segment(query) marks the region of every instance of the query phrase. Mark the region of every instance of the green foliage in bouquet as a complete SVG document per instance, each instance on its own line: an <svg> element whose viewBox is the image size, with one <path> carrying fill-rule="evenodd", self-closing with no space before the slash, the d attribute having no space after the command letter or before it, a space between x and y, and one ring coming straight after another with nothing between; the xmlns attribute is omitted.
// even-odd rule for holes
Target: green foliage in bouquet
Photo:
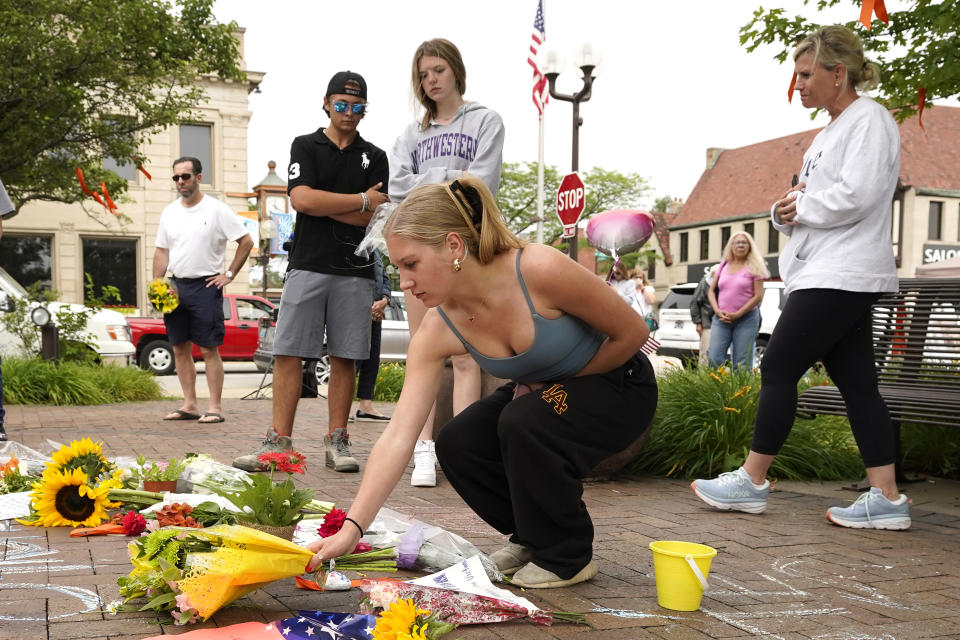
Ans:
<svg viewBox="0 0 960 640"><path fill-rule="evenodd" d="M752 440L761 376L748 370L699 368L672 370L659 380L659 401L649 439L630 467L635 472L690 478L712 477L721 472L734 470L744 462ZM822 416L814 420L798 420L770 471L772 478L833 480L859 477L863 472L863 466L845 418ZM800 389L829 382L824 374L814 373L800 384Z"/></svg>
<svg viewBox="0 0 960 640"><path fill-rule="evenodd" d="M186 462L176 458L171 458L167 463L159 462L147 463L145 456L141 454L136 459L138 467L132 471L136 473L145 481L175 481L182 474L186 467Z"/></svg>
<svg viewBox="0 0 960 640"><path fill-rule="evenodd" d="M292 452L260 454L259 461L269 467L270 474L252 474L248 485L244 488L236 491L220 489L213 489L216 493L228 499L235 505L243 510L244 514L238 514L239 523L250 523L278 527L284 527L297 524L303 517L301 510L313 500L315 492L313 489L297 489L291 477L291 473L305 473L305 457L293 450ZM275 482L272 477L277 470L287 473L287 478L282 482Z"/></svg>

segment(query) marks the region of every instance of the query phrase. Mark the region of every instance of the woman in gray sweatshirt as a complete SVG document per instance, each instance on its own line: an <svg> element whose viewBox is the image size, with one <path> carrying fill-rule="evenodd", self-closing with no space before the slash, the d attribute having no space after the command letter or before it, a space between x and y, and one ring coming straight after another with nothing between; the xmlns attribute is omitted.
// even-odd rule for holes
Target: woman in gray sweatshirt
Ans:
<svg viewBox="0 0 960 640"><path fill-rule="evenodd" d="M393 202L400 202L416 187L422 184L444 183L468 173L480 177L496 198L501 174L504 131L502 119L496 112L477 103L465 100L466 72L460 52L452 42L440 37L422 43L414 53L412 65L412 90L425 111L422 118L411 123L394 143L390 159L389 195ZM453 410L455 415L481 397L481 370L469 356L452 357L454 375ZM434 411L430 412L414 451L415 468L410 479L413 486L436 486L436 461L433 438ZM416 332L426 311L422 303L405 291L406 305L411 336Z"/></svg>
<svg viewBox="0 0 960 640"><path fill-rule="evenodd" d="M895 438L892 422L878 390L872 347L871 306L883 292L897 291L898 281L891 243L891 202L899 176L900 142L898 127L886 108L857 92L877 85L880 69L865 59L860 39L846 27L828 25L807 36L794 51L796 87L804 107L825 109L832 120L819 132L804 155L798 183L770 207L773 225L790 238L779 258L780 272L789 295L761 363L761 389L752 445L743 466L714 480L696 480L691 487L704 502L721 509L759 513L765 510L769 484L765 476L792 428L797 401L797 382L813 363L821 360L844 398L851 427L861 454L871 488L848 507L829 507L826 518L836 525L854 528L905 529L911 525L909 499L898 491L895 474Z"/></svg>

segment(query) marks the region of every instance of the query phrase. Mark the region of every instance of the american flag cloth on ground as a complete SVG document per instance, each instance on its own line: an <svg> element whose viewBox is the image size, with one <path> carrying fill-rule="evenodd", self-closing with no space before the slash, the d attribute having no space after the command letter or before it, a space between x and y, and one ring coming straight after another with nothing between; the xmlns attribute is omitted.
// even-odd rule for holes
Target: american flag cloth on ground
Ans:
<svg viewBox="0 0 960 640"><path fill-rule="evenodd" d="M651 335L645 343L641 346L640 351L647 355L654 355L660 346L660 343L654 339Z"/></svg>
<svg viewBox="0 0 960 640"><path fill-rule="evenodd" d="M542 117L544 107L549 99L548 81L537 65L536 56L539 48L545 40L545 31L542 0L539 1L532 32L528 62L533 69L533 88L532 93L533 101L538 110L539 116Z"/></svg>
<svg viewBox="0 0 960 640"><path fill-rule="evenodd" d="M331 612L309 611L299 611L297 616L269 623L257 622L250 622L210 629L200 629L176 636L185 640L369 640L372 636L377 617L370 615ZM165 640L171 636L156 636L144 640Z"/></svg>

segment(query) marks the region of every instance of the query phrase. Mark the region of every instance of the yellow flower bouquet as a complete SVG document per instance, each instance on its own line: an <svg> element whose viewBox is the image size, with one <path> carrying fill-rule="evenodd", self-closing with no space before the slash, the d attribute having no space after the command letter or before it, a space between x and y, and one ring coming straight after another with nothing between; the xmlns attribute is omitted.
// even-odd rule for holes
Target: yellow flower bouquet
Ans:
<svg viewBox="0 0 960 640"><path fill-rule="evenodd" d="M148 290L148 297L153 307L157 310L165 314L173 311L179 306L179 299L175 290L165 281L161 277L150 283Z"/></svg>

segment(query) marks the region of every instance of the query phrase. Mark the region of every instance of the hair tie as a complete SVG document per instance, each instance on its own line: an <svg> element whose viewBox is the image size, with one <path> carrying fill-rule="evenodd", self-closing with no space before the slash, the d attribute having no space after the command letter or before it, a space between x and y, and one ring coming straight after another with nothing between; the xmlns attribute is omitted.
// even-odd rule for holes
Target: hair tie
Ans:
<svg viewBox="0 0 960 640"><path fill-rule="evenodd" d="M483 207L482 199L478 191L475 187L462 185L459 180L455 180L450 183L449 187L454 196L459 198L458 193L462 195L461 203L465 204L470 216L472 224L479 229L482 221Z"/></svg>

